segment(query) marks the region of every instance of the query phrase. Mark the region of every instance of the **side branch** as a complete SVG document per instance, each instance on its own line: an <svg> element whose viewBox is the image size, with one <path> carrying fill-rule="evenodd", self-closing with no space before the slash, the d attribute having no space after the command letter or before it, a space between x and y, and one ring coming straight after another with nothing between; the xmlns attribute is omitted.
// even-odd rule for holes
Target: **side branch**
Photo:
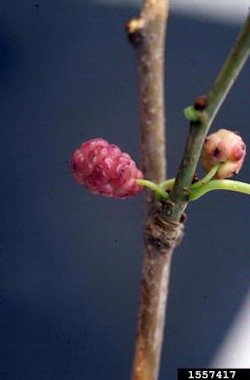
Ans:
<svg viewBox="0 0 250 380"><path fill-rule="evenodd" d="M212 122L225 98L242 69L250 53L250 15L249 15L236 41L235 45L229 55L216 80L212 89L207 96L198 97L194 104L194 110L196 111L197 119L191 122L189 135L186 144L182 160L177 174L176 181L170 196L169 206L167 212L167 218L170 220L178 221L183 213L189 199L189 188L192 182L200 155L205 138Z"/></svg>

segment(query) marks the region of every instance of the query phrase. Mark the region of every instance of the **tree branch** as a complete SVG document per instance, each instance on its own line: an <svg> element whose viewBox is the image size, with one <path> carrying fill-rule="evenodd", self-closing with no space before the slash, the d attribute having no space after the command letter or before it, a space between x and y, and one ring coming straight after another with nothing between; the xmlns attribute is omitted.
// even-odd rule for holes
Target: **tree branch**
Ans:
<svg viewBox="0 0 250 380"><path fill-rule="evenodd" d="M145 255L143 266L134 360L132 374L132 380L158 380L158 375L164 329L165 312L168 292L169 277L172 255L174 250L182 238L182 225L180 221L189 200L190 188L195 172L203 144L209 128L218 110L241 70L249 54L250 48L250 16L249 16L236 42L235 46L229 56L208 96L201 96L196 99L192 110L189 114L194 116L190 124L190 130L183 156L174 186L170 194L170 200L163 202L157 202L152 194L146 198L148 213L144 229ZM141 149L142 169L146 179L158 183L165 180L166 174L165 144L164 88L164 77L163 73L164 63L165 30L168 14L168 0L144 0L140 17L130 20L126 25L129 38L137 53L138 58L140 123L141 129Z"/></svg>
<svg viewBox="0 0 250 380"><path fill-rule="evenodd" d="M171 261L173 251L182 236L182 229L180 223L168 222L163 219L164 204L157 201L152 193L148 193L145 201L148 213L144 229L145 255L142 272L140 300L137 324L137 333L132 374L132 380L157 380L158 376L164 328L166 305ZM164 93L164 60L165 32L169 5L167 0L145 0L139 18L132 19L126 25L129 38L137 53L139 77L139 98L141 141L141 152L142 168L145 178L157 183L162 182L166 177L165 126Z"/></svg>
<svg viewBox="0 0 250 380"><path fill-rule="evenodd" d="M127 29L129 38L136 50L138 58L139 86L140 127L141 132L141 152L142 170L146 178L157 183L162 181L166 177L165 131L164 96L164 58L165 36L165 30L168 11L168 1L164 0L145 0L142 9L140 17L130 20L127 24Z"/></svg>
<svg viewBox="0 0 250 380"><path fill-rule="evenodd" d="M239 34L235 44L219 74L208 96L202 96L197 98L194 104L194 110L196 110L196 121L191 121L189 134L183 156L179 168L174 186L170 196L171 201L168 206L167 215L168 220L178 221L187 205L189 198L189 188L192 182L203 145L205 138L212 123L219 109L242 69L250 53L250 14L249 14L243 27Z"/></svg>

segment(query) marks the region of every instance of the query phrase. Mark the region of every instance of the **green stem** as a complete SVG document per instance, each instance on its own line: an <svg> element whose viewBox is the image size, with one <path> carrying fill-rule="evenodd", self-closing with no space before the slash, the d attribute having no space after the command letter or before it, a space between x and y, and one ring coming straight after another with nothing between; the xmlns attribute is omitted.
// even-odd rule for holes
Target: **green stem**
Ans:
<svg viewBox="0 0 250 380"><path fill-rule="evenodd" d="M208 115L209 119L209 125L211 124L225 98L230 90L247 60L249 56L250 52L250 12L242 28L236 41L235 45L231 51L223 67L216 80L212 89L208 95L208 105L206 111Z"/></svg>
<svg viewBox="0 0 250 380"><path fill-rule="evenodd" d="M227 180L225 179L223 180L212 180L203 185L198 188L194 188L195 184L190 187L190 192L189 199L193 201L194 200L196 200L205 194L210 191L217 190L225 190L243 193L249 195L250 195L250 184L243 182L231 180Z"/></svg>
<svg viewBox="0 0 250 380"><path fill-rule="evenodd" d="M160 188L164 189L165 190L171 190L174 184L175 180L175 178L171 178L171 179L166 180L162 182L159 184Z"/></svg>
<svg viewBox="0 0 250 380"><path fill-rule="evenodd" d="M202 186L207 183L214 177L218 170L221 164L221 162L213 167L212 168L207 174L206 176L205 176L200 180L192 185L192 189L196 189Z"/></svg>
<svg viewBox="0 0 250 380"><path fill-rule="evenodd" d="M197 98L194 107L198 110L199 120L190 124L190 132L186 144L183 156L179 168L174 186L170 196L171 201L168 205L167 216L168 220L175 221L179 221L183 212L187 205L189 198L187 191L191 186L204 141L212 122L226 96L234 83L249 55L250 51L250 15L249 15L236 41L235 45L229 55L216 80L212 89L206 98L202 97Z"/></svg>
<svg viewBox="0 0 250 380"><path fill-rule="evenodd" d="M144 179L137 179L136 181L138 185L145 187L146 187L152 191L157 195L159 199L163 200L167 200L169 197L168 193L159 185L151 181Z"/></svg>
<svg viewBox="0 0 250 380"><path fill-rule="evenodd" d="M191 185L189 189L189 200L193 201L198 199L204 195L208 192L216 190L224 190L238 192L250 195L250 184L244 182L224 179L222 180L211 180L216 173L220 164L219 164L214 167L211 170L204 178L197 182ZM143 186L153 191L160 200L168 200L169 196L165 190L171 190L175 181L175 178L172 178L165 181L158 185L148 180L144 179L139 179L136 181L138 185Z"/></svg>

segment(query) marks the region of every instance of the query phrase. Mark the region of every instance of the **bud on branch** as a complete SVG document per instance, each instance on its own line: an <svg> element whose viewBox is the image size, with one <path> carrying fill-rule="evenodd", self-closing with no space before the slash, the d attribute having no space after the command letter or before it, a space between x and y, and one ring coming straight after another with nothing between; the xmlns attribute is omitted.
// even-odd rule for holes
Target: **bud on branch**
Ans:
<svg viewBox="0 0 250 380"><path fill-rule="evenodd" d="M246 153L246 146L242 139L239 135L234 132L225 129L221 129L207 137L204 144L202 155L202 165L204 169L207 173L216 165L220 164L218 169L215 175L215 178L220 179L229 178L236 174L238 174L243 164Z"/></svg>

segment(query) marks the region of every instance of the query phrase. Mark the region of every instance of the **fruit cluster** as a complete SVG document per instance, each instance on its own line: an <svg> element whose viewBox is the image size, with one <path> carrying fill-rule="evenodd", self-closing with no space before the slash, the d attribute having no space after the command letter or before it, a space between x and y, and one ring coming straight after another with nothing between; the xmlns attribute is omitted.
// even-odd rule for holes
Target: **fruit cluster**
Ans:
<svg viewBox="0 0 250 380"><path fill-rule="evenodd" d="M135 195L143 188L137 184L135 180L143 178L142 172L137 168L135 163L129 155L123 152L114 144L110 144L102 138L95 138L82 144L80 148L75 151L72 158L72 169L73 175L77 182L93 193L108 197L121 198Z"/></svg>

